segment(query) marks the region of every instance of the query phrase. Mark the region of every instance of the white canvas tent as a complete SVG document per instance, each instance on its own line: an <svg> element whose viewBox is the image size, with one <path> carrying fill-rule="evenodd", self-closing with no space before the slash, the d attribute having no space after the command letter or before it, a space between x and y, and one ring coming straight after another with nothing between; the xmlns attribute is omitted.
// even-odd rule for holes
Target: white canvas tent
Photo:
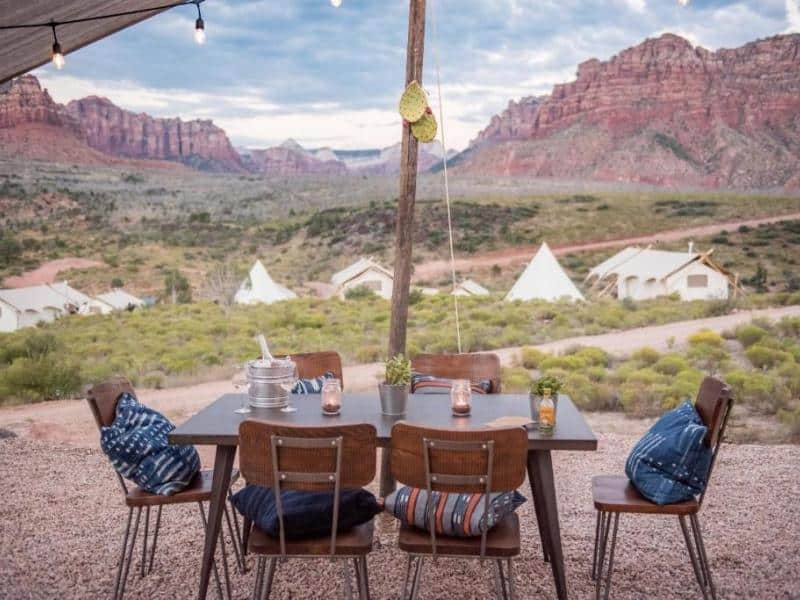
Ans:
<svg viewBox="0 0 800 600"><path fill-rule="evenodd" d="M584 300L583 295L562 269L546 242L544 242L505 298L506 301L539 299L549 301L556 301L561 299L576 300Z"/></svg>
<svg viewBox="0 0 800 600"><path fill-rule="evenodd" d="M656 250L650 248L628 247L590 270L586 279L596 287L600 286L600 295L612 293L620 299L644 300L660 296L677 293L682 300L713 299L727 299L730 285L736 290L738 283L735 276L711 260L712 249L703 253L694 251L691 243L687 252Z"/></svg>
<svg viewBox="0 0 800 600"><path fill-rule="evenodd" d="M239 304L255 304L262 303L269 304L280 301L292 299L297 297L295 293L287 288L277 283L273 280L260 260L257 260L251 269L249 274L235 295L234 301Z"/></svg>
<svg viewBox="0 0 800 600"><path fill-rule="evenodd" d="M97 296L91 301L88 312L93 313L107 314L116 310L130 310L141 307L145 304L143 300L121 289L115 289L111 291Z"/></svg>
<svg viewBox="0 0 800 600"><path fill-rule="evenodd" d="M331 281L335 288L335 293L343 300L348 290L360 287L366 287L379 296L388 299L392 298L392 293L394 280L392 272L382 266L371 257L363 257L344 269L332 275Z"/></svg>
<svg viewBox="0 0 800 600"><path fill-rule="evenodd" d="M90 297L71 287L64 282L21 288L0 290L0 331L4 332L15 331L23 327L32 326L42 321L49 322L65 314L76 313L84 311L91 301Z"/></svg>
<svg viewBox="0 0 800 600"><path fill-rule="evenodd" d="M454 295L465 296L476 296L487 295L490 293L488 289L471 279L466 279L457 284L453 292Z"/></svg>

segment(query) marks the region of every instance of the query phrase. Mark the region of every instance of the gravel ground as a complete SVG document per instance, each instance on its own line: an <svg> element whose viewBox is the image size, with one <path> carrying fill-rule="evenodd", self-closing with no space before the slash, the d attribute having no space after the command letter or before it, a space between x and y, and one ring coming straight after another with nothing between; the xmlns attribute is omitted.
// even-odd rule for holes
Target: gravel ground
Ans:
<svg viewBox="0 0 800 600"><path fill-rule="evenodd" d="M0 439L0 484L4 493L0 508L0 598L102 598L110 596L126 513L112 470L100 451L57 442L12 437ZM721 451L720 460L701 516L709 555L720 598L800 598L800 446L725 445ZM622 517L612 590L613 598L699 598L676 518ZM598 453L555 453L554 460L569 590L572 598L589 598L594 591L589 576L595 519L589 490L592 474L622 472L624 458L637 436L631 433L602 433ZM198 507L165 507L154 572L143 579L132 569L127 592L129 598L194 598L202 538ZM422 598L490 598L491 570L475 561L440 560L439 564L426 563ZM341 598L340 568L326 561L289 561L279 568L273 598ZM519 597L555 597L549 566L543 562L530 501L520 509L523 526L523 552L515 564ZM373 598L396 598L404 572L404 556L395 546L395 528L390 519L380 517L375 551L368 557ZM235 598L247 598L253 583L253 572L234 576Z"/></svg>

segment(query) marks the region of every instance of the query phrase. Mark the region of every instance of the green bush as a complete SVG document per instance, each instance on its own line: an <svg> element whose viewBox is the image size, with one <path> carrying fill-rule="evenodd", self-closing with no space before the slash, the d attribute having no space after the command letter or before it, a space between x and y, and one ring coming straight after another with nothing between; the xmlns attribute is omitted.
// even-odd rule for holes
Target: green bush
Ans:
<svg viewBox="0 0 800 600"><path fill-rule="evenodd" d="M675 354L668 354L661 357L652 367L655 371L661 374L674 376L685 369L689 368L689 363L682 356Z"/></svg>
<svg viewBox="0 0 800 600"><path fill-rule="evenodd" d="M569 354L583 360L587 365L598 366L608 366L610 359L609 355L602 349L595 347L578 347L571 352Z"/></svg>
<svg viewBox="0 0 800 600"><path fill-rule="evenodd" d="M759 369L764 369L771 368L786 362L794 362L794 358L790 353L765 346L761 344L756 344L747 349L746 356L753 366Z"/></svg>
<svg viewBox="0 0 800 600"><path fill-rule="evenodd" d="M740 369L736 369L725 374L724 380L731 386L735 398L744 403L749 405L757 411L766 414L775 414L779 409L784 407L786 399L782 395L777 393L780 382L778 378L769 372L747 371Z"/></svg>
<svg viewBox="0 0 800 600"><path fill-rule="evenodd" d="M525 368L519 367L506 367L502 369L502 391L509 393L527 393L530 389L532 381L531 376Z"/></svg>
<svg viewBox="0 0 800 600"><path fill-rule="evenodd" d="M778 420L788 428L788 434L790 441L796 442L800 442L800 406L798 406L791 410L780 409L778 413Z"/></svg>
<svg viewBox="0 0 800 600"><path fill-rule="evenodd" d="M374 291L365 285L359 285L346 290L344 296L346 300L370 299L377 297Z"/></svg>
<svg viewBox="0 0 800 600"><path fill-rule="evenodd" d="M584 369L587 365L586 361L576 355L568 355L566 356L551 356L543 360L539 364L539 368L541 371L546 373L553 369L561 369L567 371L578 371Z"/></svg>
<svg viewBox="0 0 800 600"><path fill-rule="evenodd" d="M630 359L646 366L655 364L660 359L661 355L659 352L652 348L648 347L643 347L632 354Z"/></svg>
<svg viewBox="0 0 800 600"><path fill-rule="evenodd" d="M54 355L48 355L35 358L23 357L16 360L7 368L3 371L0 377L0 397L15 399L25 401L36 401L57 399L71 397L80 390L81 384L80 370L77 364Z"/></svg>
<svg viewBox="0 0 800 600"><path fill-rule="evenodd" d="M521 350L521 363L524 368L529 369L537 369L542 361L552 356L551 355L532 347L523 347Z"/></svg>
<svg viewBox="0 0 800 600"><path fill-rule="evenodd" d="M704 329L690 335L688 339L690 346L694 346L705 345L713 347L722 347L724 344L724 338L716 332L706 329Z"/></svg>
<svg viewBox="0 0 800 600"><path fill-rule="evenodd" d="M746 348L747 348L758 342L768 334L768 331L752 323L739 326L735 331L735 338Z"/></svg>

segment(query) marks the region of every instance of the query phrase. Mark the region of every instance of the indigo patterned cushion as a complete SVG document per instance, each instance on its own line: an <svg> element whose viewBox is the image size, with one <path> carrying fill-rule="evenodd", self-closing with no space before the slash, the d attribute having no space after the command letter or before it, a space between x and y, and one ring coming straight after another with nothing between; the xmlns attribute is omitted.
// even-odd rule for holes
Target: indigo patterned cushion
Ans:
<svg viewBox="0 0 800 600"><path fill-rule="evenodd" d="M281 495L286 539L294 539L329 536L332 528L333 504L333 492L308 492L293 490L284 490ZM232 496L234 505L239 512L254 523L263 531L274 538L279 536L279 523L275 499L272 489L254 485L248 485ZM381 511L374 495L364 489L342 490L340 494L339 517L337 531L344 532L370 520Z"/></svg>
<svg viewBox="0 0 800 600"><path fill-rule="evenodd" d="M691 402L686 401L678 407L662 416L633 448L626 462L625 471L632 484L645 498L659 505L681 502L690 499L704 490L712 452L703 442L708 430Z"/></svg>
<svg viewBox="0 0 800 600"><path fill-rule="evenodd" d="M439 377L428 374L412 372L411 389L411 393L438 394L449 394L454 379ZM491 380L471 381L471 387L473 392L479 394L486 394L491 392L492 386Z"/></svg>
<svg viewBox="0 0 800 600"><path fill-rule="evenodd" d="M405 486L388 495L385 500L385 510L403 522L421 529L429 530L429 515L431 510L437 510L434 523L438 534L456 537L469 537L480 536L484 530L488 531L525 502L526 498L516 491L491 493L489 497L489 512L485 512L485 494L433 492L433 503L429 502L428 490Z"/></svg>
<svg viewBox="0 0 800 600"><path fill-rule="evenodd" d="M115 468L123 477L132 481L146 491L162 495L171 495L186 488L200 469L199 455L192 445L177 446L168 444L167 435L175 426L160 413L141 404L132 394L124 392L118 400L115 419L110 426L101 428L101 447Z"/></svg>
<svg viewBox="0 0 800 600"><path fill-rule="evenodd" d="M335 378L335 375L331 372L327 372L318 377L310 379L299 379L297 383L292 390L292 394L320 394L322 387L326 380Z"/></svg>

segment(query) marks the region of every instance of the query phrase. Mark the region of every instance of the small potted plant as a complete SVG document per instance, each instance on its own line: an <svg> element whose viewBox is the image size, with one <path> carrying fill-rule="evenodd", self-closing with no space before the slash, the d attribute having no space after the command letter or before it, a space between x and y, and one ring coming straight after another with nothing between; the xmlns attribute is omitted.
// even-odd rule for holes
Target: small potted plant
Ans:
<svg viewBox="0 0 800 600"><path fill-rule="evenodd" d="M391 416L400 416L405 414L411 379L411 363L404 355L400 354L391 358L386 362L385 377L384 383L379 384L379 392L382 410L383 414Z"/></svg>
<svg viewBox="0 0 800 600"><path fill-rule="evenodd" d="M539 406L542 399L548 391L557 412L557 405L558 393L563 387L563 382L555 376L545 375L538 379L532 384L530 392L530 403L531 415L534 421L538 421L539 411Z"/></svg>

